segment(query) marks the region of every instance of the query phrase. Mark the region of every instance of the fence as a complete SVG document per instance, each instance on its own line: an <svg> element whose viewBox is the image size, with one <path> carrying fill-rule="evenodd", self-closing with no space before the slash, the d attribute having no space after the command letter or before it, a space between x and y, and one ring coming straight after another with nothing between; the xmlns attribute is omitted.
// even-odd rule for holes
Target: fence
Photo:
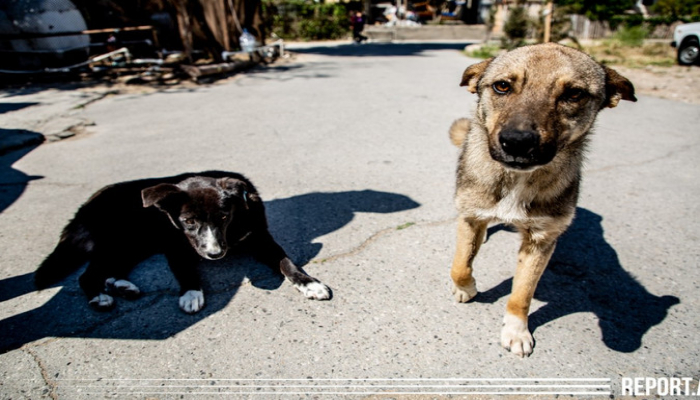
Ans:
<svg viewBox="0 0 700 400"><path fill-rule="evenodd" d="M582 15L571 15L572 31L573 35L580 40L593 39L598 39L606 37L611 33L611 31L607 23L596 21L592 21L589 19Z"/></svg>

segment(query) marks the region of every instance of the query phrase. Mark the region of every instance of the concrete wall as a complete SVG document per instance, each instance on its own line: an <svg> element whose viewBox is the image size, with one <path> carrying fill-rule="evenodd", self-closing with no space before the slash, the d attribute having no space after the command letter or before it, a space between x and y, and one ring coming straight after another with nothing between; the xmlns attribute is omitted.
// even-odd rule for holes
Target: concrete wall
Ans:
<svg viewBox="0 0 700 400"><path fill-rule="evenodd" d="M486 30L485 25L440 25L436 26L428 25L422 25L420 26L396 26L392 27L378 26L370 26L365 29L364 34L371 39L388 41L393 40L465 40L479 42L483 41L486 36Z"/></svg>

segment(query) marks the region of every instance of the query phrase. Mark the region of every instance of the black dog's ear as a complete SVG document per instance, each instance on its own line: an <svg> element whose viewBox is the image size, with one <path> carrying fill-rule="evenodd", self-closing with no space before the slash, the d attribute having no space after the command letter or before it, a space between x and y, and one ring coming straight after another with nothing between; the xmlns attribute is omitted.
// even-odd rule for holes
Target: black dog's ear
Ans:
<svg viewBox="0 0 700 400"><path fill-rule="evenodd" d="M461 86L467 86L467 89L472 93L477 93L478 85L480 79L486 69L493 60L495 58L490 58L486 60L476 64L471 65L464 71L460 85Z"/></svg>
<svg viewBox="0 0 700 400"><path fill-rule="evenodd" d="M620 100L626 100L636 102L635 91L633 84L629 80L618 73L614 70L605 66L602 66L606 75L606 99L601 108L607 107L612 108L616 107Z"/></svg>
<svg viewBox="0 0 700 400"><path fill-rule="evenodd" d="M244 181L233 178L227 177L225 178L220 178L217 182L220 188L229 196L234 196L242 200L244 205L248 210L250 201L256 201L258 195L250 192L250 188L248 186Z"/></svg>
<svg viewBox="0 0 700 400"><path fill-rule="evenodd" d="M185 196L186 194L176 186L171 184L161 184L144 189L141 192L143 207L146 208L154 205L158 208L164 211L173 203L177 200Z"/></svg>

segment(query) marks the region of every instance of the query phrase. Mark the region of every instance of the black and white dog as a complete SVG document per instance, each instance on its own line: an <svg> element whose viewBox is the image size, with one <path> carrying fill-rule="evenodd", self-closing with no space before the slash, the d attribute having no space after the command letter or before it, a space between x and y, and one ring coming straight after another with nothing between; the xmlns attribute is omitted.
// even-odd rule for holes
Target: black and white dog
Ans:
<svg viewBox="0 0 700 400"><path fill-rule="evenodd" d="M77 212L74 218L64 229L57 247L46 259L35 273L36 287L43 289L65 277L85 263L90 262L78 281L89 300L89 304L99 310L108 310L115 304L111 294L133 299L141 294L139 288L127 280L129 272L141 261L154 254L164 254L181 289L179 306L185 313L197 313L204 305L204 297L196 267L200 257L210 260L218 260L225 256L230 245L241 243L257 259L282 274L308 298L322 300L331 298L329 288L294 265L269 233L263 203L252 183L241 174L219 171L198 172L169 177L124 182L108 186L95 193Z"/></svg>

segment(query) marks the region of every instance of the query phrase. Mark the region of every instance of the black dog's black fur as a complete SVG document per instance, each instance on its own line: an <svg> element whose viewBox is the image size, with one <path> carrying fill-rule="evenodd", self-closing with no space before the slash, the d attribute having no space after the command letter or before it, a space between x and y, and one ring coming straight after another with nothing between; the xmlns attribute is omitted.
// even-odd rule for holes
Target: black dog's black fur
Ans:
<svg viewBox="0 0 700 400"><path fill-rule="evenodd" d="M108 292L128 297L140 295L138 288L126 280L130 271L141 261L154 254L164 254L181 289L180 307L189 314L200 310L204 301L196 266L200 258L219 259L225 255L229 246L242 241L255 258L281 273L309 298L327 299L331 296L328 288L296 267L269 233L263 204L253 184L241 174L219 171L209 171L200 173L189 173L171 177L148 179L119 183L105 187L96 193L79 209L74 218L64 229L57 246L36 271L35 282L39 289L45 288L65 277L85 263L90 263L78 282L92 304L99 309L111 309L113 302ZM201 299L191 299L189 292L196 293Z"/></svg>

